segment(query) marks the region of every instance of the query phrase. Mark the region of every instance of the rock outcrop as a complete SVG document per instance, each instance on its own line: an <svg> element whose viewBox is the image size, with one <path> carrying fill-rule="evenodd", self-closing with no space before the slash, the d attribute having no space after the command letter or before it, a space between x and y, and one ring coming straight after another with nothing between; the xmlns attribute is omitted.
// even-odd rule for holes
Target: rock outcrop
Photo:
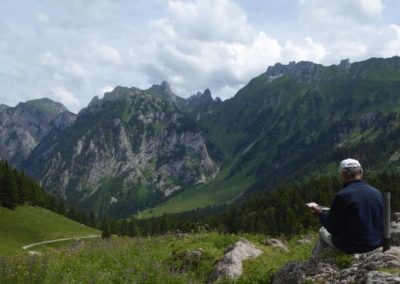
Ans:
<svg viewBox="0 0 400 284"><path fill-rule="evenodd" d="M354 255L350 266L346 268L339 268L336 260L329 249L305 262L291 262L282 267L275 276L273 283L354 283L400 283L400 247L393 247L389 250L384 252L380 249L367 253Z"/></svg>
<svg viewBox="0 0 400 284"><path fill-rule="evenodd" d="M310 258L307 262L291 262L283 266L277 273L274 278L274 283L333 283L400 283L400 213L394 213L392 217L391 228L392 233L391 238L392 246L390 250L383 252L381 248L368 253L351 255L344 256L350 263L343 268L343 260L340 260L340 254L329 248L326 249L319 254Z"/></svg>
<svg viewBox="0 0 400 284"><path fill-rule="evenodd" d="M225 277L233 280L239 278L243 271L242 263L244 260L256 257L262 254L262 251L257 248L250 242L244 239L241 239L233 245L227 248L224 255L223 259L218 262L217 266L208 279L207 283L213 283Z"/></svg>

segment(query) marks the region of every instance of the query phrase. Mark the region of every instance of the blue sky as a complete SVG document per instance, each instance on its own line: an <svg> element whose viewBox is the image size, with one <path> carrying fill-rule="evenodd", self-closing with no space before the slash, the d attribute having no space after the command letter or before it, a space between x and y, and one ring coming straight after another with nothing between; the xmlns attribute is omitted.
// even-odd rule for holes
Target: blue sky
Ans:
<svg viewBox="0 0 400 284"><path fill-rule="evenodd" d="M213 95L225 99L232 96L253 77L265 71L268 66L280 62L308 60L327 65L336 64L343 58L358 61L371 57L388 57L400 54L400 0L280 0L275 1L253 0L105 0L30 0L1 0L0 23L0 102L10 105L36 98L47 97L61 102L75 112L86 106L93 96L100 95L118 85L139 87L144 89L163 80L169 81L174 91L183 98L209 87Z"/></svg>

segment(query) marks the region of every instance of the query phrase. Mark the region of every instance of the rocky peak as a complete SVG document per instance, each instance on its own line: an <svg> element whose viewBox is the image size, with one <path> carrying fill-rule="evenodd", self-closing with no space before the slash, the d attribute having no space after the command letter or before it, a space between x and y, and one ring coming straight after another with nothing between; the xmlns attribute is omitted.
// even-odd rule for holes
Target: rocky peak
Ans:
<svg viewBox="0 0 400 284"><path fill-rule="evenodd" d="M169 94L169 95L173 94L172 90L169 83L166 81L162 81L160 86L163 91L165 94Z"/></svg>
<svg viewBox="0 0 400 284"><path fill-rule="evenodd" d="M134 87L130 88L119 86L117 86L113 91L105 93L103 99L99 100L102 101L112 101L119 100L127 98L125 97L134 96L142 93L144 92L139 89Z"/></svg>
<svg viewBox="0 0 400 284"><path fill-rule="evenodd" d="M174 94L174 93L171 88L169 83L167 81L163 81L160 85L155 85L157 84L152 85L152 87L145 91L151 94L161 98L165 100L170 101L176 104L176 103L180 103L181 99L182 101L183 99Z"/></svg>
<svg viewBox="0 0 400 284"><path fill-rule="evenodd" d="M10 108L9 106L4 104L0 104L0 111Z"/></svg>
<svg viewBox="0 0 400 284"><path fill-rule="evenodd" d="M198 92L195 94L191 96L186 100L185 105L183 109L188 112L199 114L209 111L213 108L215 104L217 104L220 100L219 98L214 101L214 100L211 95L211 91L209 89L205 89L204 92Z"/></svg>
<svg viewBox="0 0 400 284"><path fill-rule="evenodd" d="M130 97L138 95L143 93L144 92L139 89L134 87L130 88L126 87L119 86L115 87L113 91L105 93L103 98L101 100L98 96L94 96L88 105L89 106L81 111L85 112L89 109L92 111L96 110L100 106L105 102L113 101L124 100Z"/></svg>
<svg viewBox="0 0 400 284"><path fill-rule="evenodd" d="M222 101L220 97L216 97L214 101L216 101L214 102L218 104L222 103Z"/></svg>
<svg viewBox="0 0 400 284"><path fill-rule="evenodd" d="M40 99L37 99L28 101L24 103L21 103L17 104L21 107L24 107L33 108L45 113L46 113L54 117L60 113L68 111L66 107L60 103L52 100L48 98L44 98Z"/></svg>
<svg viewBox="0 0 400 284"><path fill-rule="evenodd" d="M341 60L338 66L339 69L344 71L348 71L350 69L351 65L350 61L348 58L346 59Z"/></svg>
<svg viewBox="0 0 400 284"><path fill-rule="evenodd" d="M276 63L274 66L270 66L267 68L266 75L270 77L276 77L281 76L287 73L295 68L297 62L293 61L288 64L289 65L284 65L280 63Z"/></svg>
<svg viewBox="0 0 400 284"><path fill-rule="evenodd" d="M190 104L202 102L203 103L210 103L214 102L213 98L212 98L210 90L207 87L202 94L200 91L193 95L188 98L188 103Z"/></svg>
<svg viewBox="0 0 400 284"><path fill-rule="evenodd" d="M327 79L326 76L319 76L325 74L324 71L325 70L324 66L308 61L301 61L297 63L293 61L286 65L277 62L274 66L269 66L265 74L268 78L269 82L273 80L284 75L290 76L299 82L304 83L311 83L318 79L325 80ZM338 69L346 72L350 69L351 65L349 59L344 59L336 66ZM331 79L335 77L327 76Z"/></svg>
<svg viewBox="0 0 400 284"><path fill-rule="evenodd" d="M51 130L55 126L65 127L73 123L73 114L69 112L62 104L53 101L47 98L42 99L33 100L23 103L19 103L17 106L4 108L0 113L0 157L7 160L15 166L18 166L23 160L27 158L30 153ZM64 114L71 116L69 119Z"/></svg>

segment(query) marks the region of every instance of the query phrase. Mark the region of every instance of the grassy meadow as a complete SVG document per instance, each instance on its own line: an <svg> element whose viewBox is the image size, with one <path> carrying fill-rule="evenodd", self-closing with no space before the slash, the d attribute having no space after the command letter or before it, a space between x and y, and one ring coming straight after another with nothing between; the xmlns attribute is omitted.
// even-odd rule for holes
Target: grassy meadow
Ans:
<svg viewBox="0 0 400 284"><path fill-rule="evenodd" d="M0 255L12 255L20 253L27 253L22 248L22 246L38 242L55 239L74 237L78 237L102 234L99 230L85 226L46 209L38 207L24 206L19 206L13 210L11 210L0 206Z"/></svg>
<svg viewBox="0 0 400 284"><path fill-rule="evenodd" d="M301 260L309 258L312 243L304 244L298 242L300 235L286 242L291 251L287 252L262 244L268 237L260 235L235 235L212 233L184 234L142 238L127 238L113 237L109 240L93 239L78 246L67 244L63 247L55 247L46 249L42 255L34 256L21 255L0 257L0 283L147 283L204 283L227 247L242 237L251 241L264 252L261 256L244 262L244 274L236 283L269 283L277 269L290 260ZM199 251L201 256L195 257L187 256L190 251ZM229 283L228 279L221 282Z"/></svg>
<svg viewBox="0 0 400 284"><path fill-rule="evenodd" d="M164 202L152 208L140 212L136 217L141 218L147 218L161 216L165 213L170 214L193 210L193 209L230 203L242 193L244 189L248 187L254 181L254 177L248 176L244 174L238 174L228 178L229 172L231 170L231 166L224 169L218 174L216 178L208 183L200 185L194 188L189 189L182 192L169 198Z"/></svg>

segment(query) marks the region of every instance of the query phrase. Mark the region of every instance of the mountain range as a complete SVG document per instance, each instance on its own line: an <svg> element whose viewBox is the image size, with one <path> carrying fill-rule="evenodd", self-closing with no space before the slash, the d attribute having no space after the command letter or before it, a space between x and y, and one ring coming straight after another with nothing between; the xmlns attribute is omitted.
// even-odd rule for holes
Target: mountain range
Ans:
<svg viewBox="0 0 400 284"><path fill-rule="evenodd" d="M88 106L75 115L67 111L61 104L45 99L20 103L16 107L0 106L0 157L33 175L51 193L64 198L70 203L84 210L117 217L125 217L151 207L160 214L231 202L255 191L272 189L282 182L297 180L309 175L334 171L341 158L351 157L359 159L367 170L399 167L400 126L399 122L400 104L400 56L389 58L374 58L354 64L345 59L337 65L325 66L305 61L274 65L252 80L229 100L213 99L208 89L185 99L174 94L167 81L146 90L134 88L117 87L102 98L94 97Z"/></svg>

